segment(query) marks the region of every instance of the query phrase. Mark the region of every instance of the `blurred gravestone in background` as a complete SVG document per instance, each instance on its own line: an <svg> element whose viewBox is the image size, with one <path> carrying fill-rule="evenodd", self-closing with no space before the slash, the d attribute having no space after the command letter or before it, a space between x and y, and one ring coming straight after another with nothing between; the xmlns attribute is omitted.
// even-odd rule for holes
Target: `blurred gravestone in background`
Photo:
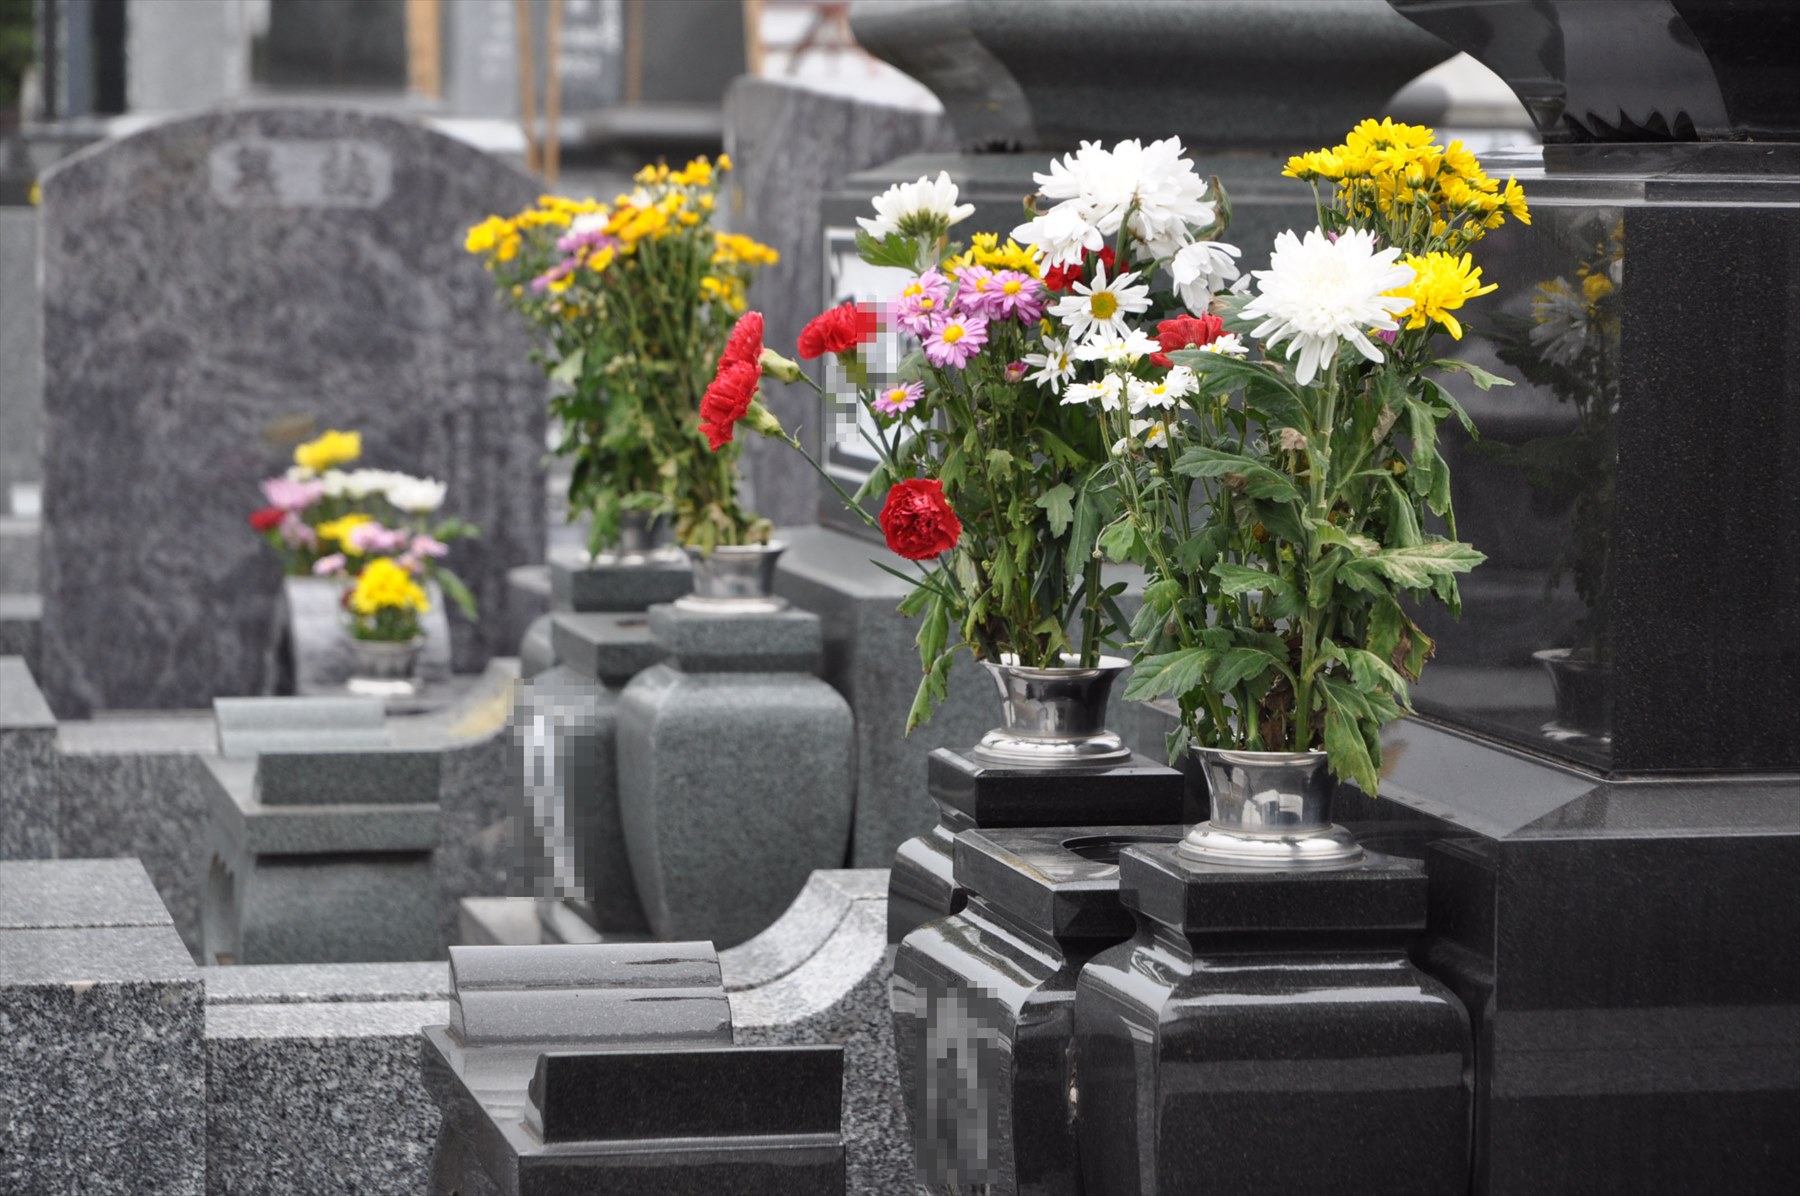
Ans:
<svg viewBox="0 0 1800 1196"><path fill-rule="evenodd" d="M216 696L265 692L271 684L271 623L279 576L273 556L243 522L260 500L255 482L286 467L292 444L330 426L364 432L364 464L435 476L449 483L448 511L481 525L483 538L458 545L451 562L493 617L479 627L456 623L455 664L465 672L513 646L499 643L506 569L541 556L544 539L542 376L528 359L528 332L502 310L491 282L461 248L464 229L486 212L515 210L537 192L533 182L487 155L403 119L320 108L218 111L158 125L69 159L44 178L42 253L45 351L44 676L52 705L67 716L96 708L199 707Z"/></svg>

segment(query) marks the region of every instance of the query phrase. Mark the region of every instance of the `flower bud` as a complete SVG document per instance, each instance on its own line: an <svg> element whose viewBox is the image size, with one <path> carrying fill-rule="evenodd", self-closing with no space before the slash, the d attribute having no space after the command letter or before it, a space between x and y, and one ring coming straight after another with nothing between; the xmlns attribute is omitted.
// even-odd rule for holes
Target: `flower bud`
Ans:
<svg viewBox="0 0 1800 1196"><path fill-rule="evenodd" d="M751 428L765 436L776 437L785 437L785 431L777 417L759 400L751 402L746 415L746 420Z"/></svg>
<svg viewBox="0 0 1800 1196"><path fill-rule="evenodd" d="M772 377L782 381L791 383L801 380L802 371L798 363L781 355L772 349L764 348L759 356L759 365L763 376Z"/></svg>

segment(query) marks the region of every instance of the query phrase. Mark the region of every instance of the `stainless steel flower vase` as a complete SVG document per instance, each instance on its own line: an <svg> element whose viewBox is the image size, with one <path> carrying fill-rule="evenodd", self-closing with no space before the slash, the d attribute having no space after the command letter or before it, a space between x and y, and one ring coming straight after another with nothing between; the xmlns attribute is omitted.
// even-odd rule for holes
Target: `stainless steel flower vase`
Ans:
<svg viewBox="0 0 1800 1196"><path fill-rule="evenodd" d="M1129 665L1117 657L1103 657L1092 667L1031 668L1019 665L1014 658L984 663L1001 694L1002 724L986 733L969 754L975 762L996 767L1053 769L1114 764L1129 760L1132 754L1119 735L1104 726L1112 683Z"/></svg>
<svg viewBox="0 0 1800 1196"><path fill-rule="evenodd" d="M353 670L347 686L353 692L375 695L395 695L413 692L415 675L426 640L426 636L420 635L406 641L377 641L349 637L353 661Z"/></svg>
<svg viewBox="0 0 1800 1196"><path fill-rule="evenodd" d="M1334 787L1325 752L1272 752L1195 748L1191 751L1206 780L1211 798L1211 818L1189 832L1179 848L1181 856L1199 862L1271 869L1338 867L1363 859L1364 850L1347 830L1330 822L1330 798Z"/></svg>
<svg viewBox="0 0 1800 1196"><path fill-rule="evenodd" d="M682 559L682 552L670 542L671 524L664 515L632 510L622 513L619 535L615 543L594 558L594 563L627 566L642 566Z"/></svg>
<svg viewBox="0 0 1800 1196"><path fill-rule="evenodd" d="M769 613L787 609L788 601L773 594L773 585L777 561L786 546L778 541L763 545L719 546L706 551L689 546L685 550L692 564L693 593L676 599L675 606L700 613L729 614Z"/></svg>

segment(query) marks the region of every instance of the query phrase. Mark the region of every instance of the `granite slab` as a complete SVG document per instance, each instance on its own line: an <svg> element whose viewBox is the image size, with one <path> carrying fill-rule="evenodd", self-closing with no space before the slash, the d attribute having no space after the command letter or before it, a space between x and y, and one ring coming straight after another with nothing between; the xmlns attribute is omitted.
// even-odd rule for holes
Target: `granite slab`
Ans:
<svg viewBox="0 0 1800 1196"><path fill-rule="evenodd" d="M205 1185L205 1149L202 987L192 962L172 926L162 925L0 930L0 1076L0 1126L6 1126L6 1148L0 1150L0 1191L132 1194L151 1191L200 1196Z"/></svg>
<svg viewBox="0 0 1800 1196"><path fill-rule="evenodd" d="M362 431L365 464L433 476L449 483L448 513L483 527L481 539L457 542L452 563L487 612L504 610L506 570L541 557L544 543L544 378L528 357L530 335L462 244L464 229L487 212L515 210L538 194L538 184L490 155L403 117L323 106L245 106L181 116L74 154L44 176L41 226L45 411L44 648L52 707L71 715L95 708L196 707L218 696L265 693L274 681L271 630L280 574L272 553L242 526L245 513L259 504L256 481L286 468L293 445L331 426ZM464 672L511 648L499 617L475 626L453 620L454 662ZM153 279L155 302L123 310L117 296L139 293Z"/></svg>
<svg viewBox="0 0 1800 1196"><path fill-rule="evenodd" d="M107 860L0 861L0 929L76 929L94 927L173 926L173 919L138 860Z"/></svg>
<svg viewBox="0 0 1800 1196"><path fill-rule="evenodd" d="M22 657L0 655L0 775L4 784L4 801L0 803L0 859L47 858L58 855L61 826L61 795L56 747L56 722Z"/></svg>
<svg viewBox="0 0 1800 1196"><path fill-rule="evenodd" d="M893 964L886 940L884 908L887 888L885 869L816 870L787 913L757 937L720 953L720 965L731 1004L734 1041L740 1044L838 1044L844 1047L843 1129L848 1192L885 1196L912 1196L917 1190L903 1091L897 1069L888 993Z"/></svg>

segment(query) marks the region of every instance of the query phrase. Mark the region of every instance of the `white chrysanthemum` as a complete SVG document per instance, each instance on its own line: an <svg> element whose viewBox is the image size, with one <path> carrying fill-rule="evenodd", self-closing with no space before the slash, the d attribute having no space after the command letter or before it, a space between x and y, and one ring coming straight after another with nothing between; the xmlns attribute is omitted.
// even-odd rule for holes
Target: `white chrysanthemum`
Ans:
<svg viewBox="0 0 1800 1196"><path fill-rule="evenodd" d="M391 504L400 510L415 514L424 514L436 511L443 504L447 491L447 484L434 479L413 477L406 475L396 475L389 479L385 488L386 497Z"/></svg>
<svg viewBox="0 0 1800 1196"><path fill-rule="evenodd" d="M601 211L580 213L574 216L569 227L570 235L584 235L604 231L611 218L611 212Z"/></svg>
<svg viewBox="0 0 1800 1196"><path fill-rule="evenodd" d="M319 476L315 471L308 467L296 464L288 468L284 475L288 480L298 482L311 481Z"/></svg>
<svg viewBox="0 0 1800 1196"><path fill-rule="evenodd" d="M1147 448L1165 448L1169 446L1172 429L1170 421L1160 418L1130 419L1128 426L1128 435L1112 443L1111 450L1114 455L1122 455L1130 449L1141 445Z"/></svg>
<svg viewBox="0 0 1800 1196"><path fill-rule="evenodd" d="M1192 229L1212 223L1217 205L1205 199L1207 187L1184 154L1179 138L1168 138L1145 145L1135 139L1121 142L1109 151L1098 142L1084 142L1077 152L1051 162L1048 174L1033 174L1042 196L1059 202L1036 218L1015 228L1011 235L1022 243L1036 243L1045 254L1045 266L1079 265L1083 249L1097 250L1116 235L1130 210L1130 229L1151 257L1168 258L1192 239Z"/></svg>
<svg viewBox="0 0 1800 1196"><path fill-rule="evenodd" d="M1060 299L1048 309L1050 314L1059 318L1069 330L1071 338L1076 340L1125 338L1129 332L1125 316L1145 312L1150 306L1148 285L1133 285L1137 278L1136 272L1127 272L1108 283L1105 267L1103 263L1097 266L1093 283L1074 282L1071 287L1072 293Z"/></svg>
<svg viewBox="0 0 1800 1196"><path fill-rule="evenodd" d="M1096 337L1081 344L1075 351L1076 358L1083 361L1096 361L1103 360L1111 364L1129 366L1144 357L1161 352L1160 342L1134 327L1123 337L1102 338Z"/></svg>
<svg viewBox="0 0 1800 1196"><path fill-rule="evenodd" d="M1193 371L1183 366L1174 366L1161 380L1129 379L1127 387L1127 403L1132 415L1141 415L1147 408L1171 409L1178 400L1193 392L1199 382Z"/></svg>
<svg viewBox="0 0 1800 1196"><path fill-rule="evenodd" d="M1064 342L1052 337L1044 336L1041 341L1043 352L1025 355L1022 360L1037 371L1028 376L1027 380L1041 387L1047 387L1055 394L1060 394L1065 384L1074 376L1075 368L1074 360Z"/></svg>
<svg viewBox="0 0 1800 1196"><path fill-rule="evenodd" d="M911 183L897 183L872 201L876 214L874 219L857 217L858 224L875 239L882 240L895 233L910 236L938 236L973 213L973 204L958 204L958 189L944 170L933 180L925 176Z"/></svg>
<svg viewBox="0 0 1800 1196"><path fill-rule="evenodd" d="M328 469L317 477L327 498L342 498L350 495L352 475L344 471L336 469Z"/></svg>
<svg viewBox="0 0 1800 1196"><path fill-rule="evenodd" d="M1220 335L1207 345L1202 347L1204 351L1237 358L1242 358L1248 356L1248 347L1237 334L1228 332Z"/></svg>
<svg viewBox="0 0 1800 1196"><path fill-rule="evenodd" d="M1397 261L1401 251L1397 246L1379 250L1373 232L1351 228L1333 240L1316 227L1301 240L1290 230L1277 235L1269 269L1255 272L1259 293L1242 311L1243 318L1264 320L1252 333L1272 348L1289 341L1288 360L1297 358L1295 380L1304 386L1334 361L1341 342L1349 343L1370 362L1383 362L1383 353L1368 339L1367 330L1396 330L1395 314L1411 306L1412 300L1387 293L1407 286L1414 278L1413 268Z"/></svg>
<svg viewBox="0 0 1800 1196"><path fill-rule="evenodd" d="M1107 374L1096 382L1072 384L1061 401L1065 405L1081 403L1097 405L1104 411L1117 411L1123 406L1124 381L1118 374Z"/></svg>
<svg viewBox="0 0 1800 1196"><path fill-rule="evenodd" d="M1180 248L1170 263L1170 273L1183 302L1196 316L1206 311L1214 295L1240 275L1236 259L1241 254L1238 248L1229 244L1207 241L1194 241Z"/></svg>

